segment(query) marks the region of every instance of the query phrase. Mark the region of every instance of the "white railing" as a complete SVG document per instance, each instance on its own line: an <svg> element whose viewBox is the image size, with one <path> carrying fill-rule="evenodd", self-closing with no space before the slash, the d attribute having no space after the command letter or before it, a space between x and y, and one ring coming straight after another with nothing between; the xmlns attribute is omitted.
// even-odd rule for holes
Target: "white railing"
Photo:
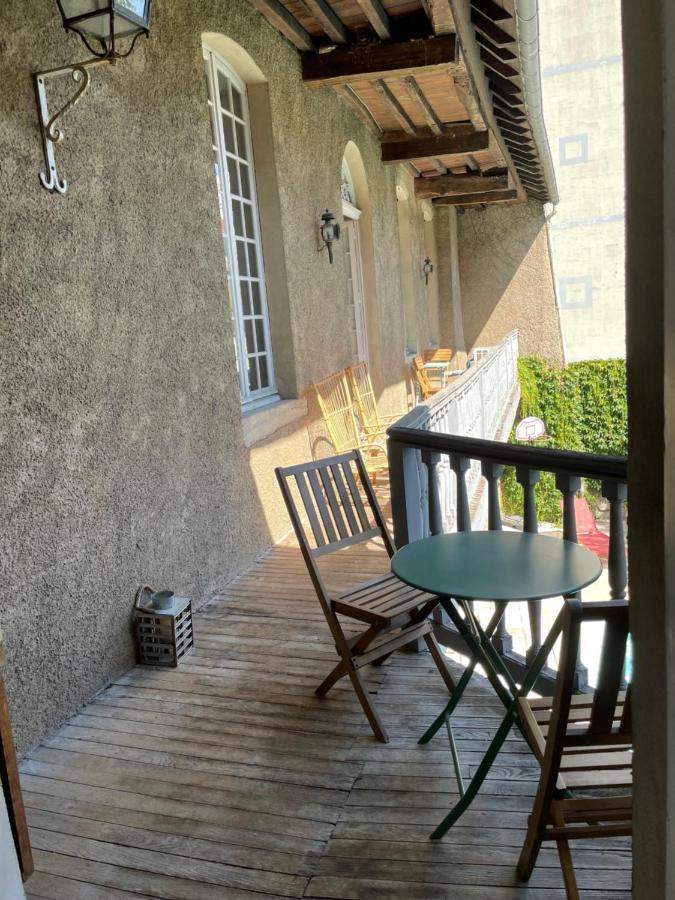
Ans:
<svg viewBox="0 0 675 900"><path fill-rule="evenodd" d="M424 431L479 439L506 440L511 429L520 395L517 370L518 348L518 333L514 330L493 348L480 348L472 354L474 363L462 376L454 376L450 384L431 399L418 405L396 423L397 427L416 428ZM407 462L406 483L406 497L411 541L428 534L429 522L427 460L423 451L419 451ZM457 530L456 499L456 481L452 474L449 459L444 456L436 467L440 488L441 513L444 532ZM480 502L481 478L480 463L474 462L466 473L467 486L477 524L481 523L486 513L486 504ZM411 471L413 463L417 471Z"/></svg>

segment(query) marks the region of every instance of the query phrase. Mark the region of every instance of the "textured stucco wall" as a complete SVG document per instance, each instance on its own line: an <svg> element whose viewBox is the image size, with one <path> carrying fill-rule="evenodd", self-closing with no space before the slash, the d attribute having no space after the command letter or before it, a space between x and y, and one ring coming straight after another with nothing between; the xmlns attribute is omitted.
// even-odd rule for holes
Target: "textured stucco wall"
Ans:
<svg viewBox="0 0 675 900"><path fill-rule="evenodd" d="M394 171L380 167L377 141L330 91L307 91L300 82L298 54L243 0L156 0L151 39L115 68L95 70L89 95L65 119L66 142L56 150L59 165L71 183L66 197L51 196L37 185L42 159L30 73L88 56L78 39L63 33L55 4L41 0L10 0L0 6L0 456L0 619L6 630L9 661L6 675L18 743L22 751L134 660L128 617L135 589L142 582L172 587L200 602L238 572L287 527L272 478L271 465L306 458L311 450L305 421L288 427L249 451L244 445L216 195L201 48L202 32L224 33L244 46L268 79L285 262L298 389L351 360L344 261L339 249L334 267L317 250L317 221L323 207L339 208L340 161L348 139L357 142L369 181L378 310L381 392L391 407L403 396L403 318L401 313Z"/></svg>
<svg viewBox="0 0 675 900"><path fill-rule="evenodd" d="M459 259L463 328L467 351L475 346L494 345L514 328L518 328L520 354L537 354L556 366L563 363L563 353L560 326L553 283L546 222L541 204L531 202L512 206L497 206L465 211L458 215Z"/></svg>

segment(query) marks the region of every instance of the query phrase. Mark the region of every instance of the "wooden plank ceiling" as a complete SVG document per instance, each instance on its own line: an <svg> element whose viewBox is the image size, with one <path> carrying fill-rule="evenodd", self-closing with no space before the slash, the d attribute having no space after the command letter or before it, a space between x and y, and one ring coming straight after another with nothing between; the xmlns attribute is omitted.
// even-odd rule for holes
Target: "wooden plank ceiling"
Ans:
<svg viewBox="0 0 675 900"><path fill-rule="evenodd" d="M543 202L549 198L526 114L512 0L471 0L471 18L484 72L468 73L455 32L451 0L277 0L249 0L302 54L303 81L310 87L331 87L380 137L384 164L404 164L415 177L416 196L431 199L435 204L469 206L484 203L520 202L528 195ZM484 73L492 104L492 128L473 88L473 77Z"/></svg>

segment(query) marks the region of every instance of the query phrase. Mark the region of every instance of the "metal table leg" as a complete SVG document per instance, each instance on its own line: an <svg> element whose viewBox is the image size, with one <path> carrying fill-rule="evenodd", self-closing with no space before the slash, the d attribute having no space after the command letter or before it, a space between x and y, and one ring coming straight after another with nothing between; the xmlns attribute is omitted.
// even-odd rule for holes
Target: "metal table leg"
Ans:
<svg viewBox="0 0 675 900"><path fill-rule="evenodd" d="M470 805L488 774L512 727L519 724L518 700L529 693L545 664L562 629L563 611L558 615L547 637L529 667L520 688L509 674L507 679L508 691L499 680L500 670L506 668L489 641L507 604L497 604L497 609L486 629L482 629L474 618L470 625L477 630L474 634L452 603L443 602L443 606L466 641L474 656L471 660L444 710L420 739L420 743L427 743L444 723L447 727L460 796L459 800L429 837L434 840L442 838ZM489 680L505 707L505 715L474 775L466 788L462 779L458 752L454 739L450 717L470 680L476 665L480 662L484 666ZM493 660L492 652L498 659ZM467 620L472 621L468 613Z"/></svg>

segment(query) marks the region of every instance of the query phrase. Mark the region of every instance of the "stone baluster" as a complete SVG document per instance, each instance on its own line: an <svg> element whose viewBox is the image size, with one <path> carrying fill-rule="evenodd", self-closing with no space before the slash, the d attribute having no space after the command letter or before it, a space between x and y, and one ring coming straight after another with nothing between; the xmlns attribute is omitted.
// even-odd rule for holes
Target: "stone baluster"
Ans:
<svg viewBox="0 0 675 900"><path fill-rule="evenodd" d="M471 531L471 523L468 493L466 482L466 472L471 466L471 460L454 453L450 455L450 465L456 477L456 517L457 531Z"/></svg>
<svg viewBox="0 0 675 900"><path fill-rule="evenodd" d="M524 498L523 531L527 533L536 534L538 530L538 522L535 489L536 485L540 480L540 472L526 467L516 467L516 479L523 488ZM526 654L526 659L528 663L532 662L541 647L542 634L541 621L541 600L537 600L528 602L528 612L531 634L531 642Z"/></svg>
<svg viewBox="0 0 675 900"><path fill-rule="evenodd" d="M574 475L565 475L557 474L556 479L556 487L563 495L563 539L578 543L574 501L576 493L581 489L581 477ZM579 658L577 661L575 677L575 690L580 691L585 689L588 684L588 671Z"/></svg>
<svg viewBox="0 0 675 900"><path fill-rule="evenodd" d="M624 505L627 495L627 485L622 483L602 481L602 495L610 502L610 537L608 563L608 574L611 599L622 599L626 597L627 577L627 566L624 527Z"/></svg>
<svg viewBox="0 0 675 900"><path fill-rule="evenodd" d="M487 482L488 500L488 528L492 531L502 531L502 524L499 493L499 481L503 474L503 466L489 461L482 461L481 466L481 471ZM505 616L502 616L492 640L494 646L501 655L509 653L512 648L512 639L506 628Z"/></svg>

